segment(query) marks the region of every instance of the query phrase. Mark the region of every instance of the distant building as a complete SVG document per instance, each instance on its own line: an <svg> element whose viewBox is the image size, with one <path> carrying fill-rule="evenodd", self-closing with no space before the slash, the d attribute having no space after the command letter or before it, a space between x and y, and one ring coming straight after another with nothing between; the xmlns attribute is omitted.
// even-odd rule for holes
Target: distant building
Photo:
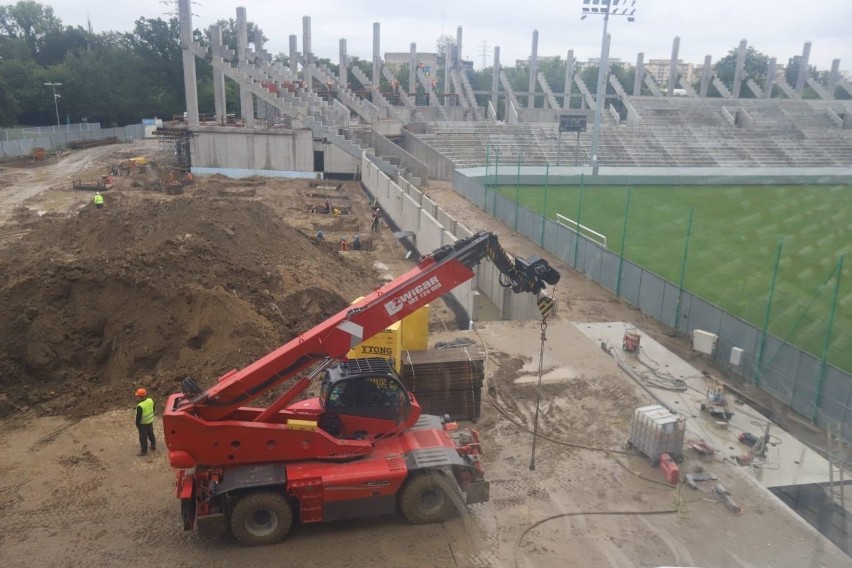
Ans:
<svg viewBox="0 0 852 568"><path fill-rule="evenodd" d="M600 58L591 58L586 61L579 63L582 65L594 66L596 67L600 65ZM609 58L608 62L610 66L616 64L626 66L630 64L625 64L620 58Z"/></svg>
<svg viewBox="0 0 852 568"><path fill-rule="evenodd" d="M652 76L658 84L665 84L668 82L671 66L671 59L650 59L644 66L646 74ZM691 83L695 72L695 66L691 63L685 63L679 59L676 63L677 68L680 75L686 82Z"/></svg>

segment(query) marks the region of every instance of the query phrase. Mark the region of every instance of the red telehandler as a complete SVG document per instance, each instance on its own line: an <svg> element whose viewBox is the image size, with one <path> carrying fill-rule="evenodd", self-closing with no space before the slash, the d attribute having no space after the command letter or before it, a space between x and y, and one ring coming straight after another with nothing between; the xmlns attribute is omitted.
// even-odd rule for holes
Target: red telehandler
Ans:
<svg viewBox="0 0 852 568"><path fill-rule="evenodd" d="M350 349L475 276L472 268L486 257L501 271L501 284L514 292L540 294L539 306L553 305L541 291L557 283L561 275L540 257L512 258L504 252L493 232L481 232L441 248L422 258L415 268L245 368L224 374L210 389L203 390L190 378L182 380L181 392L168 397L163 420L170 465L178 470L176 487L185 530L198 526L228 530L244 545L272 544L284 538L294 522L308 523L387 514L400 510L413 523L439 522L453 513L457 504L486 502L490 491L480 459L479 433L462 429L435 416L423 415L414 395L407 390L389 362L381 358L340 361ZM300 377L266 408L243 406L301 373ZM316 377L322 377L320 398L295 401Z"/></svg>

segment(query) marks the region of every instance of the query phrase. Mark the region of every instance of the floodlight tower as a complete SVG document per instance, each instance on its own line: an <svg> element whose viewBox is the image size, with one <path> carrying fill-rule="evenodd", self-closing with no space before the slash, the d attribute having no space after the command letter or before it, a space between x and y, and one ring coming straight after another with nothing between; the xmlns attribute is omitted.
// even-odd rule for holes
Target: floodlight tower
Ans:
<svg viewBox="0 0 852 568"><path fill-rule="evenodd" d="M609 16L626 16L629 22L634 22L637 0L583 0L581 15L581 21L591 15L602 15L604 19L602 38L602 43L595 100L594 125L592 132L591 160L593 169L593 175L598 175L599 166L597 153L599 145L602 113L605 102L606 86L606 77L608 65L608 38L607 31Z"/></svg>
<svg viewBox="0 0 852 568"><path fill-rule="evenodd" d="M61 126L58 110L58 100L61 95L56 92L56 87L61 87L63 83L59 82L45 82L43 86L48 86L52 88L55 110L56 114L57 126Z"/></svg>

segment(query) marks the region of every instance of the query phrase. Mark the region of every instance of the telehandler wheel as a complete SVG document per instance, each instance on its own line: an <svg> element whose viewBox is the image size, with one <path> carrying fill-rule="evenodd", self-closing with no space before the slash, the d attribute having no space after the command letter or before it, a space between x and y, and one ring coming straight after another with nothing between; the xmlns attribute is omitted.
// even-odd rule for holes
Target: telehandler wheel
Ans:
<svg viewBox="0 0 852 568"><path fill-rule="evenodd" d="M273 544L282 540L290 530L293 516L290 504L284 495L272 492L258 492L248 494L240 498L236 505L232 508L230 523L232 534L244 545L252 546Z"/></svg>
<svg viewBox="0 0 852 568"><path fill-rule="evenodd" d="M400 500L400 506L403 513L410 522L418 524L441 522L452 516L455 511L454 495L458 493L452 482L444 475L434 472L416 474L404 487Z"/></svg>

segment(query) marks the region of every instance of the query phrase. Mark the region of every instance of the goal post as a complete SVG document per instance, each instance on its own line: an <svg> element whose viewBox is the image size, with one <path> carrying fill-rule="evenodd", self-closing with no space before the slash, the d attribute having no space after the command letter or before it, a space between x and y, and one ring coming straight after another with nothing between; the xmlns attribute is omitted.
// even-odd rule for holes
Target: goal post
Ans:
<svg viewBox="0 0 852 568"><path fill-rule="evenodd" d="M594 241L608 249L608 244L606 236L584 225L578 223L574 220L566 217L560 214L556 215L557 224L565 227Z"/></svg>

